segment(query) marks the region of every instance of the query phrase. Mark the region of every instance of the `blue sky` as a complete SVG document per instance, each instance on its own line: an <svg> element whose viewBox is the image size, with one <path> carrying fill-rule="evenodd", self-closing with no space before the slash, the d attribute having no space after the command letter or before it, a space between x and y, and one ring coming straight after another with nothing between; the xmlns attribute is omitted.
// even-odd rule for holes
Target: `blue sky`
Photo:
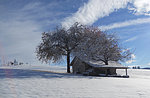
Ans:
<svg viewBox="0 0 150 98"><path fill-rule="evenodd" d="M149 46L150 40L150 0L0 0L0 54L1 62L13 61L15 59L19 60L17 61L27 62L31 64L41 64L36 58L35 50L36 46L40 43L41 39L41 32L47 32L54 29L57 25L61 25L66 28L67 28L75 22L79 22L86 25L91 25L98 26L101 30L106 31L111 33L115 32L118 36L120 38L120 42L122 46L129 49L133 52L132 56L132 60L128 61L122 64L134 66L132 65L149 66L150 68L150 44Z"/></svg>

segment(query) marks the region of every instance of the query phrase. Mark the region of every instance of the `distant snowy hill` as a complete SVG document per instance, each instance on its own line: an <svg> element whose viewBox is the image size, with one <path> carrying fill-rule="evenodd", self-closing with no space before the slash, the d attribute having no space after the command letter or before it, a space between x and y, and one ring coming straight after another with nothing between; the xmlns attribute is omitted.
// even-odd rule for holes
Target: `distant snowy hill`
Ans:
<svg viewBox="0 0 150 98"><path fill-rule="evenodd" d="M141 68L144 69L150 69L150 67L144 67L146 68Z"/></svg>
<svg viewBox="0 0 150 98"><path fill-rule="evenodd" d="M57 66L43 65L18 65L16 66L1 66L0 68L14 69L24 69L35 70L48 71L61 72L66 72L66 67L64 66Z"/></svg>

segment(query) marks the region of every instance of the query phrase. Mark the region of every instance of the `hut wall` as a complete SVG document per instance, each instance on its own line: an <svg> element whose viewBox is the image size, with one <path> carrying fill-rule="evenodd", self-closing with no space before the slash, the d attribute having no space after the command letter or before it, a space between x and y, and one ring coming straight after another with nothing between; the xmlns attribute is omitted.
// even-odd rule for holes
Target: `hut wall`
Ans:
<svg viewBox="0 0 150 98"><path fill-rule="evenodd" d="M116 74L116 69L115 68L111 68L110 71L111 76L112 75Z"/></svg>
<svg viewBox="0 0 150 98"><path fill-rule="evenodd" d="M116 69L114 68L94 68L94 73L97 74L107 74L111 75L116 74Z"/></svg>
<svg viewBox="0 0 150 98"><path fill-rule="evenodd" d="M99 74L105 74L105 69L103 68L94 68L94 71L93 72L98 75Z"/></svg>
<svg viewBox="0 0 150 98"><path fill-rule="evenodd" d="M85 63L79 60L76 60L72 66L73 68L73 73L76 74L80 74L84 72L85 70Z"/></svg>

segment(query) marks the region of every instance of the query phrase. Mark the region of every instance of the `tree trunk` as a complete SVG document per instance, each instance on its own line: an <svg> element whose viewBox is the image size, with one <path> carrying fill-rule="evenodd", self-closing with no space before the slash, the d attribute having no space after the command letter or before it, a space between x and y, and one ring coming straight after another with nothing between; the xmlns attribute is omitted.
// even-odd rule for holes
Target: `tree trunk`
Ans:
<svg viewBox="0 0 150 98"><path fill-rule="evenodd" d="M70 52L67 52L67 73L70 73Z"/></svg>
<svg viewBox="0 0 150 98"><path fill-rule="evenodd" d="M108 65L108 61L103 62L106 64L104 65Z"/></svg>

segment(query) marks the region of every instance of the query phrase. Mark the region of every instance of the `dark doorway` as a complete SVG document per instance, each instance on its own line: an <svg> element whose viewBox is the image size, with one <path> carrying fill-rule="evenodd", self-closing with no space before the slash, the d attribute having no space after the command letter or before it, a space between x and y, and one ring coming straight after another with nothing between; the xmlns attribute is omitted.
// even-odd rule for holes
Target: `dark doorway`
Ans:
<svg viewBox="0 0 150 98"><path fill-rule="evenodd" d="M110 75L110 69L107 69L107 74L105 75Z"/></svg>

